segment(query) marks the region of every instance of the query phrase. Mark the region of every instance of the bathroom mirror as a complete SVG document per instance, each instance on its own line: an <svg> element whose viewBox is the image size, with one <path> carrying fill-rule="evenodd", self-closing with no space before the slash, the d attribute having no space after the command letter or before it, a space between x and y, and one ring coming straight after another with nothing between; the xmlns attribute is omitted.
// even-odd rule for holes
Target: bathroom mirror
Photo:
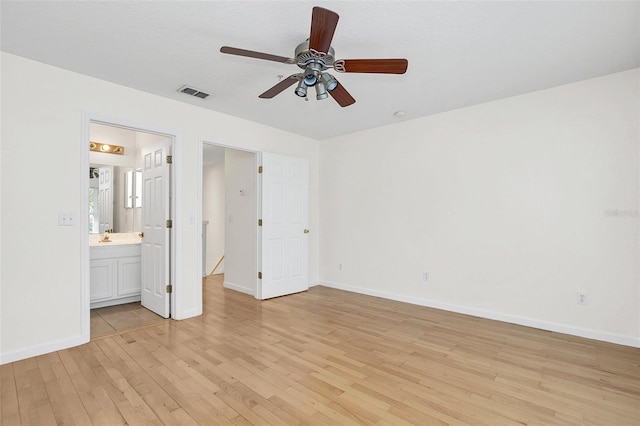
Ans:
<svg viewBox="0 0 640 426"><path fill-rule="evenodd" d="M131 167L91 164L90 170L89 207L89 232L93 234L108 232L124 233L141 231L142 189L142 172Z"/></svg>

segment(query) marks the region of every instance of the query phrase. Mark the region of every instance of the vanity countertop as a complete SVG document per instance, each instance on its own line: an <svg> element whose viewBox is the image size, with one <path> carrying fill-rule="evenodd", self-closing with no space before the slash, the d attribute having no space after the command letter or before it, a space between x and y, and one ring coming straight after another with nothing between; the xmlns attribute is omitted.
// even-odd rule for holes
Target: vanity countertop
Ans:
<svg viewBox="0 0 640 426"><path fill-rule="evenodd" d="M121 245L140 244L142 239L136 231L132 233L112 233L108 234L110 242L103 242L104 234L90 234L89 238L89 242L91 247L103 247L108 246Z"/></svg>

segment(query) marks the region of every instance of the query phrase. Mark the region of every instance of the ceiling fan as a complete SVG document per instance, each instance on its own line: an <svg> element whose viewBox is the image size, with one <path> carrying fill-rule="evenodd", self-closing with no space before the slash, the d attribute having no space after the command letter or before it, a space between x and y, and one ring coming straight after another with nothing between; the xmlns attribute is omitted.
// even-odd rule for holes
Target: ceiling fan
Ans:
<svg viewBox="0 0 640 426"><path fill-rule="evenodd" d="M295 51L295 58L291 58L226 46L219 50L223 53L297 65L303 72L290 75L260 95L259 98L269 99L274 97L289 87L297 83L295 94L306 99L308 88L314 87L316 91L317 100L326 99L330 94L342 108L354 104L355 100L333 76L325 71L331 68L338 72L357 73L402 74L406 72L408 64L407 59L344 59L336 60L334 50L331 46L332 39L336 28L339 17L335 12L319 7L313 7L310 35L308 40L298 45Z"/></svg>

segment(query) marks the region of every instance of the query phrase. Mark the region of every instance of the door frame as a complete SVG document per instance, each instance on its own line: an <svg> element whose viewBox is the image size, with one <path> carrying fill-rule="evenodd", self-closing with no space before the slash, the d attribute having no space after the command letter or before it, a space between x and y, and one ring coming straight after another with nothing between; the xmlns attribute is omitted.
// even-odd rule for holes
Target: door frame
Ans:
<svg viewBox="0 0 640 426"><path fill-rule="evenodd" d="M258 168L262 163L262 152L260 151L239 147L217 142L207 139L199 139L198 144L198 155L197 168L198 172L197 187L196 224L198 231L198 235L202 238L203 181L203 174L204 170L203 159L203 153L204 145L211 145L227 149L231 149L251 153L255 155L256 204L256 216L254 222L256 226L261 215L260 209L262 197L261 174L257 172ZM256 271L261 271L261 231L259 227L256 233L255 250L256 256L254 260L256 267ZM196 269L201 272L203 267L202 262L202 240L197 246L197 260ZM256 275L255 282L254 298L259 299L261 294L261 289L260 280ZM198 290L199 312L202 312L202 286L198 286ZM225 227L226 225L226 214L225 216Z"/></svg>
<svg viewBox="0 0 640 426"><path fill-rule="evenodd" d="M136 122L94 113L84 112L81 119L80 180L81 184L79 225L81 230L80 244L81 280L81 339L83 343L90 342L90 253L88 228L89 200L89 176L88 172L90 165L89 157L90 125L94 123L136 131L157 134L171 138L171 154L175 157L179 158L182 149L178 132L158 125ZM169 255L170 279L173 286L173 291L170 296L170 318L180 317L176 311L176 301L180 298L181 286L176 285L177 267L175 260L179 244L174 227L170 231L170 251ZM176 190L181 182L181 175L179 167L180 161L173 162L170 177L170 191L171 195L170 208L171 216L175 223L177 218L180 195Z"/></svg>

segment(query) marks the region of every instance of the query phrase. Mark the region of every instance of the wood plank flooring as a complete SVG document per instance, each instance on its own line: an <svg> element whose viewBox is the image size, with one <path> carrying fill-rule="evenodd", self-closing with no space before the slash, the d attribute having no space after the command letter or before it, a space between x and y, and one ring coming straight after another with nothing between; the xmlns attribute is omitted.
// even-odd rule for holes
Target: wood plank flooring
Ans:
<svg viewBox="0 0 640 426"><path fill-rule="evenodd" d="M92 340L86 345L0 366L2 425L265 425L319 424L336 425L372 424L389 425L636 425L640 424L640 350L320 287L295 295L261 302L243 294L222 288L220 275L204 282L204 316L182 321L169 321Z"/></svg>

